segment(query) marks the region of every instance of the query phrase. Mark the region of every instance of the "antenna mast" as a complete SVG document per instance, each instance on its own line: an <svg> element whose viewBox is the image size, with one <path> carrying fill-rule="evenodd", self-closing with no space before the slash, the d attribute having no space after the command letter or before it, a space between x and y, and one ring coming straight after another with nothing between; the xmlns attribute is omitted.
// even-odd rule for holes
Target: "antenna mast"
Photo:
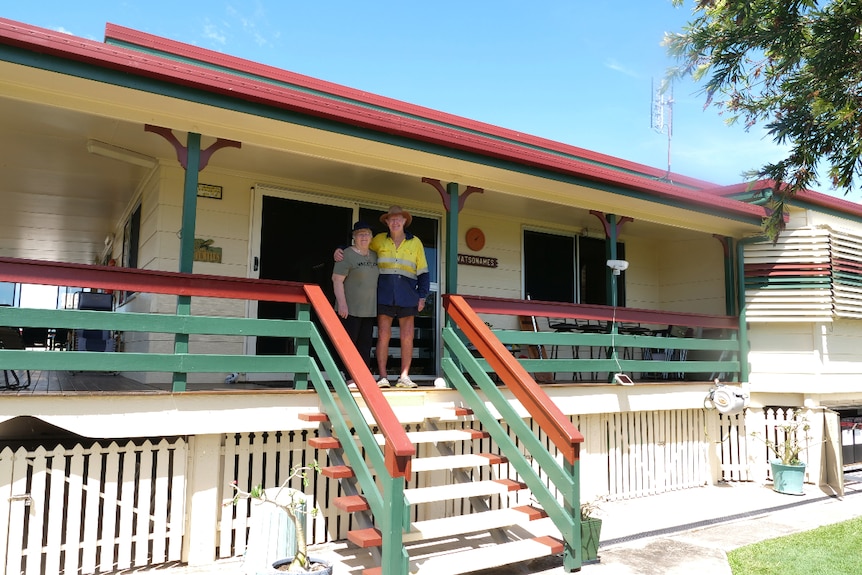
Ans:
<svg viewBox="0 0 862 575"><path fill-rule="evenodd" d="M656 88L654 78L652 82L651 127L658 133L667 133L667 168L666 179L670 179L671 167L671 149L673 118L673 86L672 82L666 86L663 82ZM665 93L669 90L669 94Z"/></svg>

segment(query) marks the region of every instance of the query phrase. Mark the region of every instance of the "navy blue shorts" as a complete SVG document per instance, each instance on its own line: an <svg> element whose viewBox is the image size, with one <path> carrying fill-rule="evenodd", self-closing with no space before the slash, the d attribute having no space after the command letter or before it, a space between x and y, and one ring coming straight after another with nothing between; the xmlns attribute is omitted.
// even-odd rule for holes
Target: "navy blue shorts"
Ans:
<svg viewBox="0 0 862 575"><path fill-rule="evenodd" d="M393 318L410 317L418 315L418 306L409 307L393 306L378 304L377 309L378 315L385 315Z"/></svg>

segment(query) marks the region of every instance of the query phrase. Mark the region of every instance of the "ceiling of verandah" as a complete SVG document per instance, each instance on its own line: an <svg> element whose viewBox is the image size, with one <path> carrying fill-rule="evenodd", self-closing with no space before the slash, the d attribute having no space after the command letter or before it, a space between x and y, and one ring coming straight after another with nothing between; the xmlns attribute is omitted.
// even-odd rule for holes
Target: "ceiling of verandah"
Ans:
<svg viewBox="0 0 862 575"><path fill-rule="evenodd" d="M327 189L357 192L391 190L400 203L439 204L440 200L433 188L420 180L424 176L484 188L486 193L471 195L465 208L483 213L520 217L567 229L597 228L597 219L588 212L592 209L636 218L625 232L642 236L684 237L704 233L738 235L757 231L752 224L620 195L606 189L564 182L444 155L306 126L288 125L273 119L8 63L0 63L0 202L3 212L0 251L1 256L90 263L101 253L105 236L116 227L140 183L147 177L146 156L177 165L173 148L160 136L144 131L145 123L171 128L183 142L187 131L202 133L204 148L218 137L242 142L242 149L229 148L215 153L209 163L220 170L249 174L271 181L308 181ZM143 161L132 163L102 156L87 150L93 140L143 156Z"/></svg>

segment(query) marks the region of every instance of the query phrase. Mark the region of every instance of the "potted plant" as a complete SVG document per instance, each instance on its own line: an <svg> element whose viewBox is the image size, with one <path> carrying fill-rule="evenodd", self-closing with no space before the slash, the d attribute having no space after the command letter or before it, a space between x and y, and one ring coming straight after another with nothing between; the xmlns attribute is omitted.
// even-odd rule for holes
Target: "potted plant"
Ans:
<svg viewBox="0 0 862 575"><path fill-rule="evenodd" d="M254 487L249 491L244 491L233 481L234 497L224 505L236 504L240 499L249 499L262 504L269 504L286 513L293 525L296 539L296 556L276 560L266 573L295 573L300 574L312 572L322 575L331 575L333 568L330 563L322 559L308 556L307 541L305 530L305 517L308 512L306 508L306 498L303 492L286 487L293 478L300 477L304 486L308 485L308 471L320 471L320 465L315 461L309 465L293 467L288 476L275 491L265 489L260 485ZM317 509L313 509L309 512L314 515Z"/></svg>
<svg viewBox="0 0 862 575"><path fill-rule="evenodd" d="M773 482L773 489L780 493L802 495L803 491L804 476L806 465L800 458L801 452L806 449L809 438L810 425L806 418L802 416L799 410L790 410L790 415L784 423L774 427L774 438L762 439L774 457L770 460ZM753 431L752 436L759 437L757 433Z"/></svg>
<svg viewBox="0 0 862 575"><path fill-rule="evenodd" d="M580 508L581 541L582 559L582 564L594 563L599 561L597 552L599 546L602 522L602 519L596 516L599 509L598 499L581 503Z"/></svg>

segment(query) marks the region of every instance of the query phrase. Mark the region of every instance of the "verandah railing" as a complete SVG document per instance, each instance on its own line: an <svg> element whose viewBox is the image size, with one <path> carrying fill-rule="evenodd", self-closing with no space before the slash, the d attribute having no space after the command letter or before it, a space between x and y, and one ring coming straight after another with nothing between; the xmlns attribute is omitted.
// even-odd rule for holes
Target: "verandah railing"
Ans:
<svg viewBox="0 0 862 575"><path fill-rule="evenodd" d="M543 382L612 382L615 373L625 373L635 381L691 381L710 382L717 378L723 381L739 381L741 371L740 356L739 323L737 317L604 306L493 298L478 296L461 296L476 313L526 318L536 331L491 329L496 338L517 354L523 367ZM493 369L480 355L479 363L487 373Z"/></svg>
<svg viewBox="0 0 862 575"><path fill-rule="evenodd" d="M441 365L450 383L456 388L497 445L559 530L564 540L564 567L568 572L580 569L583 561L581 545L580 508L580 448L584 439L581 434L491 331L460 295L445 295L444 302L447 319L459 329L458 334L452 326L443 329L443 338L446 352ZM490 367L526 410L562 456L562 462L558 461L519 414L508 398L503 395L465 344L464 339L477 349ZM501 419L513 428L520 446L501 424ZM465 370L483 393L483 398L467 379ZM534 461L553 486L553 490L533 465ZM529 461L521 450L522 445L534 460ZM486 399L498 413L492 413L486 404Z"/></svg>
<svg viewBox="0 0 862 575"><path fill-rule="evenodd" d="M319 287L292 283L45 262L0 258L0 281L69 286L87 285L93 288L191 296L290 302L300 305L297 320L269 320L99 312L76 310L0 310L0 323L24 327L44 327L181 334L292 337L297 342L295 355L252 357L232 355L180 353L132 353L54 352L48 354L22 350L0 350L0 366L16 369L67 369L105 371L159 371L179 373L244 372L293 372L299 382L310 379L338 437L358 437L360 442L341 442L383 536L381 559L383 575L401 575L407 572L407 557L402 542L402 527L407 515L403 491L414 449ZM567 547L566 564L570 569L580 565L579 546L577 459L581 436L542 391L530 405L535 421L544 428L565 460L567 479L560 482L570 496L566 505L551 512L567 520L562 526ZM350 427L364 418L309 314L313 312L343 361L349 375L354 379L369 411L386 440L381 451L368 426ZM553 509L554 497L540 480L529 485L538 499ZM535 382L521 370L511 387L536 394Z"/></svg>
<svg viewBox="0 0 862 575"><path fill-rule="evenodd" d="M407 558L402 541L402 524L407 514L403 491L415 449L319 286L267 280L257 280L27 260L0 258L0 281L65 286L88 286L92 288L163 294L298 303L297 320L280 320L128 313L75 310L0 309L0 326L126 331L195 335L260 336L295 338L295 354L255 356L189 353L105 353L82 351L53 351L49 353L27 350L0 349L0 368L17 370L65 370L192 373L269 372L295 373L295 380L303 389L310 379L337 437L359 439L340 442L354 470L355 476L383 534L382 559L383 575L404 575L407 571ZM348 388L323 337L311 319L312 310L354 382L374 423L386 439L381 449L369 425L359 425L367 420L352 391Z"/></svg>

